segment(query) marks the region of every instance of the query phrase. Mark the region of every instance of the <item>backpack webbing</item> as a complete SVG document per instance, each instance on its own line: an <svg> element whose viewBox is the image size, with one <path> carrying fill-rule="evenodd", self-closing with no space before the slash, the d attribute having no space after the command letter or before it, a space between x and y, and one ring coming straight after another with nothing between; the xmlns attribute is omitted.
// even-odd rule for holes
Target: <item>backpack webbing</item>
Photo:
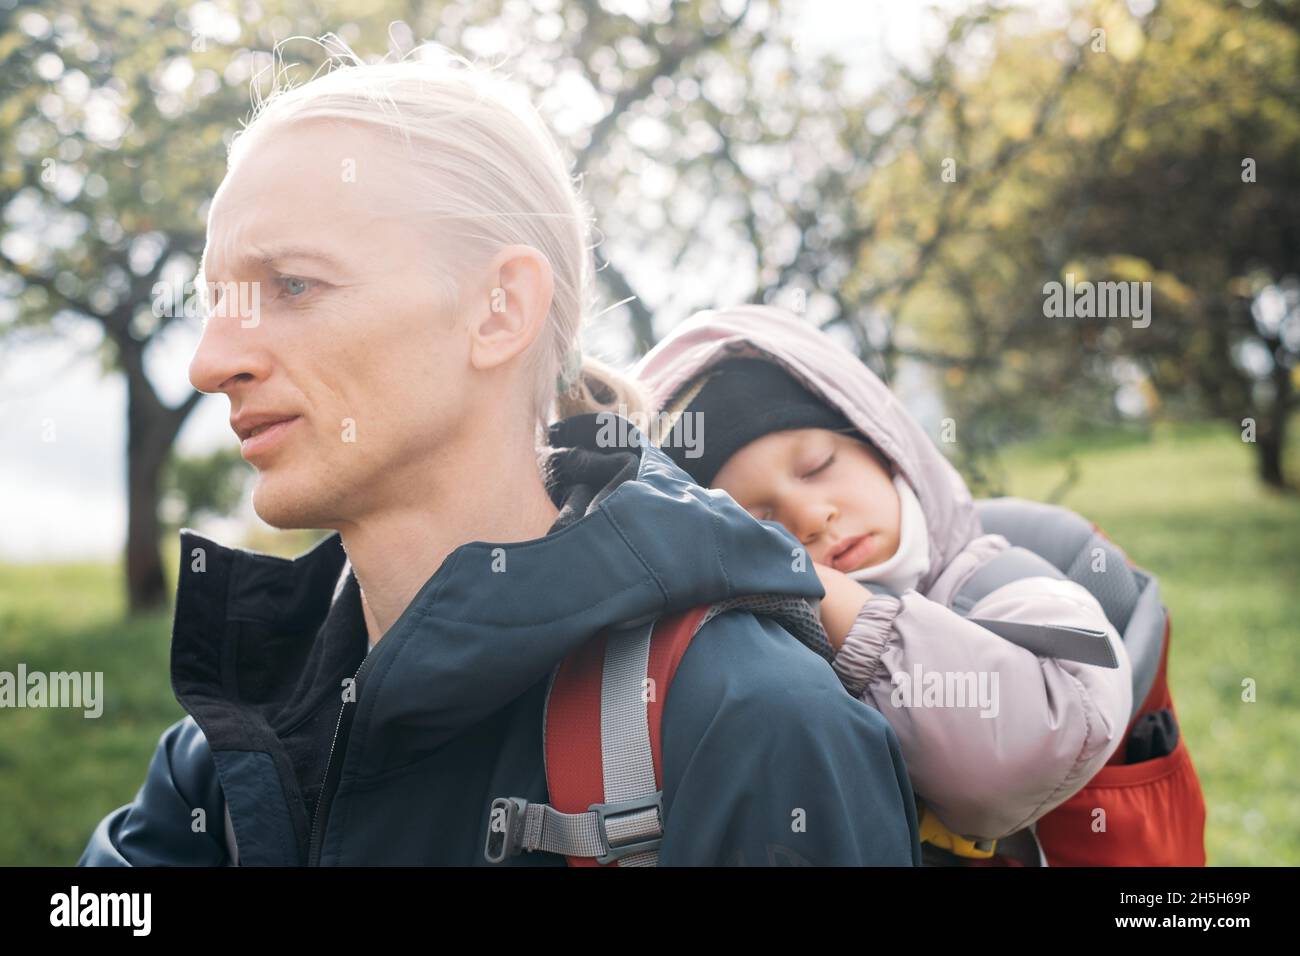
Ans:
<svg viewBox="0 0 1300 956"><path fill-rule="evenodd" d="M544 748L549 804L530 803L518 797L496 798L491 807L485 857L494 863L521 852L544 851L565 855L570 865L655 866L664 829L661 729L664 702L676 668L696 633L712 618L731 609L776 618L787 631L828 661L834 656L815 611L805 599L788 596L752 595L704 605L662 618L609 629L576 649L557 666L548 689L544 714Z"/></svg>

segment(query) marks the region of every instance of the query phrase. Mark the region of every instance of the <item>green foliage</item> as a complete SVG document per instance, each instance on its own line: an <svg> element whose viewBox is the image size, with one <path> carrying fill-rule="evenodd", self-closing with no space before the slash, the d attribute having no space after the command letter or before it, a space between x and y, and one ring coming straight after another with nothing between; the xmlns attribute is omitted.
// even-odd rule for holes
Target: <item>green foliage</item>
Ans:
<svg viewBox="0 0 1300 956"><path fill-rule="evenodd" d="M221 517L233 514L240 504L251 473L237 447L219 449L204 456L185 458L173 455L164 474L163 510L172 519L169 523L176 527L193 526L207 516Z"/></svg>
<svg viewBox="0 0 1300 956"><path fill-rule="evenodd" d="M908 146L879 168L859 198L859 216L868 222L873 241L859 259L860 304L891 317L886 352L940 354L948 370L942 380L953 416L988 450L1011 438L1119 423L1118 390L1147 411L1257 419L1262 477L1273 482L1300 371L1300 305L1276 324L1251 311L1261 291L1300 274L1300 14L1294 4L1243 5L1202 0L1167 0L1139 18L1116 0L1077 3L1066 29L1045 29L1026 16L999 10L959 17L914 108L917 116ZM1142 329L1127 318L1053 319L1044 315L1044 285L1069 275L1088 281L1151 282L1151 325ZM955 182L940 178L944 162L954 163ZM1254 349L1255 368L1241 361L1242 349ZM1242 165L1255 164L1253 180Z"/></svg>

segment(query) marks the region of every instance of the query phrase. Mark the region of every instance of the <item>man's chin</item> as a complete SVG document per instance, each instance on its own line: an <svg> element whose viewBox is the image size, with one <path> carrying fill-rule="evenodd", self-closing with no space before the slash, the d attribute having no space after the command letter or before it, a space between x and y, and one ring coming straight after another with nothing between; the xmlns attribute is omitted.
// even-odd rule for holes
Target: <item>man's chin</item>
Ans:
<svg viewBox="0 0 1300 956"><path fill-rule="evenodd" d="M316 522L318 509L314 508L311 496L288 487L285 482L274 480L269 481L264 477L258 480L253 492L253 508L258 517L269 526L282 530L310 529L320 527Z"/></svg>

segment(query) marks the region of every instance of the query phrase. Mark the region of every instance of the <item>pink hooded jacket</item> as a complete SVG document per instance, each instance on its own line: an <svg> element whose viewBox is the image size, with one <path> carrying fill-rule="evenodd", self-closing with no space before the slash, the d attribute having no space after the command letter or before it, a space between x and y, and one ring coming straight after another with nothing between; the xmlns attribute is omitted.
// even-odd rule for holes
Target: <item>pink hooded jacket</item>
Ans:
<svg viewBox="0 0 1300 956"><path fill-rule="evenodd" d="M1077 792L1096 774L1119 745L1130 716L1132 700L1130 663L1123 644L1095 598L1080 584L1041 576L1016 580L986 595L968 612L970 617L1028 623L1082 626L1106 631L1120 666L1109 668L1037 656L950 610L951 601L971 575L1010 544L1004 537L983 533L968 490L958 473L885 385L858 358L805 320L777 307L749 305L698 313L679 325L635 366L632 374L650 389L656 409L665 407L679 390L716 363L735 356L761 356L776 362L841 413L890 459L915 492L926 518L931 566L914 588L897 597L879 593L865 603L832 665L846 689L880 711L896 731L915 791L948 829L974 839L1000 839L1022 830ZM997 716L983 716L977 707L898 707L891 703L895 674L913 674L918 666L924 671L997 673Z"/></svg>

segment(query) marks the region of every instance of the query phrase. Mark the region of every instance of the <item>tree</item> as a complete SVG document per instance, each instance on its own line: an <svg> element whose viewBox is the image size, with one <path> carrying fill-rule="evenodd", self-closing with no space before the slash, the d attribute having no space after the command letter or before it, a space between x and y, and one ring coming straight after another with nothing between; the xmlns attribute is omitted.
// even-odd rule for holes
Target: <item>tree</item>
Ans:
<svg viewBox="0 0 1300 956"><path fill-rule="evenodd" d="M190 55L190 36L156 10L148 15L68 4L8 12L1 30L5 121L0 123L0 146L17 161L5 165L0 196L9 229L0 247L4 283L15 305L0 328L7 338L57 333L56 318L95 323L102 331L104 358L126 378L128 401L128 529L125 554L127 592L132 611L157 606L164 600L157 511L161 470L179 429L202 395L196 392L175 407L163 403L146 371L148 348L184 315L154 315L155 284L194 266L204 235L195 195L219 176L223 163L221 131L231 99L199 92L212 84L193 84L186 94L170 91ZM188 111L185 132L178 141L173 113ZM204 78L217 79L217 71L201 62Z"/></svg>
<svg viewBox="0 0 1300 956"><path fill-rule="evenodd" d="M1260 479L1282 487L1285 425L1295 406L1300 319L1294 292L1300 218L1300 59L1296 4L1227 5L1194 0L1153 3L1136 16L1124 4L1103 0L1078 4L1068 28L1046 30L996 6L958 20L926 80L928 109L909 148L875 172L859 206L870 217L871 246L864 248L848 320L870 322L881 309L887 314L882 363L909 353L935 363L966 436L991 447L1014 435L1120 419L1116 393L1142 384L1150 403L1224 417L1236 426L1256 422ZM1150 325L1122 317L1065 320L1045 314L1047 283L1068 280L1148 283L1154 300ZM957 175L942 177L948 161Z"/></svg>

